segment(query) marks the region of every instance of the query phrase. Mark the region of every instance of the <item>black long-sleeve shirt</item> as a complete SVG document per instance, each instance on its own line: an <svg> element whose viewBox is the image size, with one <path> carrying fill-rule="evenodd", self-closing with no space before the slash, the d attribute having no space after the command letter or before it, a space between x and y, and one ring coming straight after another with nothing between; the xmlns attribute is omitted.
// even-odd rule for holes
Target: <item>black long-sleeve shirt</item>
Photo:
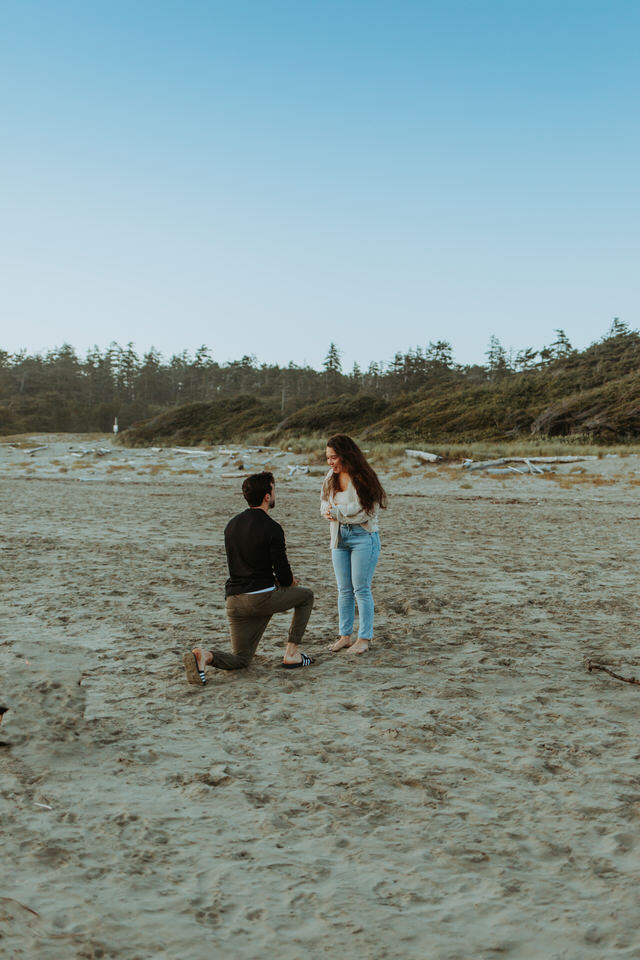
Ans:
<svg viewBox="0 0 640 960"><path fill-rule="evenodd" d="M230 520L224 531L226 552L230 576L225 585L226 596L253 592L273 587L276 580L280 586L290 586L293 581L292 572L287 558L284 533L281 526L260 508L249 508Z"/></svg>

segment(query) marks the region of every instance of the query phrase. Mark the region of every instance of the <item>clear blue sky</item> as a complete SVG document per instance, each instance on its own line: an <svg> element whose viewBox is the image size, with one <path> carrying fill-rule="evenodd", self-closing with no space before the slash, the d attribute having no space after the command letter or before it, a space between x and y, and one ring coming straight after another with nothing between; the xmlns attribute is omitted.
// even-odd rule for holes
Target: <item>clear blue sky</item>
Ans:
<svg viewBox="0 0 640 960"><path fill-rule="evenodd" d="M603 335L615 315L634 328L640 327L639 186L640 4L633 0L180 0L3 0L0 4L0 349L36 352L69 342L83 354L90 345L133 341L140 354L153 345L166 355L207 344L220 363L250 353L264 362L321 364L331 340L339 344L346 370L440 338L449 339L459 362L482 362L490 334L516 349L552 342L559 326L579 348Z"/></svg>

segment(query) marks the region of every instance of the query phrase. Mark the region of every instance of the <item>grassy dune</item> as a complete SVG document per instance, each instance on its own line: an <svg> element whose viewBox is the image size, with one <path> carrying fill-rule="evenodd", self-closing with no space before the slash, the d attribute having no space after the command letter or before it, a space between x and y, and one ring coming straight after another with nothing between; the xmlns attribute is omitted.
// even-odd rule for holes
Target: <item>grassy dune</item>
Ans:
<svg viewBox="0 0 640 960"><path fill-rule="evenodd" d="M365 446L382 443L425 447L446 457L468 455L482 443L490 456L506 448L545 456L569 445L580 451L640 443L640 334L625 333L603 340L580 353L574 352L534 370L503 374L475 382L453 370L447 370L419 390L388 396L382 392L334 395L302 407L282 420L277 402L253 395L181 406L130 428L121 435L122 442L132 446L159 443L193 444L238 441L291 445L322 443L334 431L356 435Z"/></svg>

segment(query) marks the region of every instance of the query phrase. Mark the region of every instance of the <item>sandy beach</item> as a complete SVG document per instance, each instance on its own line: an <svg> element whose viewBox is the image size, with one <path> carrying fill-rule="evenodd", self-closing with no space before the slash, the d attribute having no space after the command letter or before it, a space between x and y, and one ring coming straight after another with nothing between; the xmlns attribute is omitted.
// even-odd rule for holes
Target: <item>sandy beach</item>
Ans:
<svg viewBox="0 0 640 960"><path fill-rule="evenodd" d="M633 456L562 466L554 476L468 474L455 467L399 462L379 469L391 502L381 521L382 553L374 581L376 640L368 654L355 659L326 651L337 630L336 595L326 525L319 516L320 466L302 473L305 457L265 450L166 451L116 449L109 439L55 437L0 442L2 609L0 621L0 742L3 880L0 886L0 954L12 960L265 958L351 957L444 960L639 958L640 688L586 668L589 657L626 676L640 675L637 633L640 518L640 459ZM239 466L273 469L277 480L276 518L284 527L293 571L316 595L304 650L317 658L310 670L287 672L278 668L289 615L273 618L254 662L246 672L212 672L204 689L187 685L180 656L199 638L205 646L229 647L224 608L225 558L221 534L228 519L243 508Z"/></svg>

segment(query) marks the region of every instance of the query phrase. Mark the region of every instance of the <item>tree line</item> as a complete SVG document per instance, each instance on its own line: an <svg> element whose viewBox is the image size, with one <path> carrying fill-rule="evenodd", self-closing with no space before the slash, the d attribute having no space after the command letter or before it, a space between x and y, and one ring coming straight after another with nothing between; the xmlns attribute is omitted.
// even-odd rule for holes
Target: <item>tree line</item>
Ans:
<svg viewBox="0 0 640 960"><path fill-rule="evenodd" d="M154 347L139 357L132 342L123 347L113 342L104 351L95 346L82 359L68 343L43 354L11 353L0 349L0 434L33 431L111 431L116 416L122 429L178 405L248 395L271 401L285 417L301 408L334 395L367 393L392 398L443 382L484 383L569 360L577 354L563 330L557 330L554 342L540 349L508 351L495 335L489 340L485 364L461 365L455 361L451 344L444 339L397 354L389 362L372 362L363 370L356 362L348 373L344 370L339 345L330 344L321 370L290 363L286 366L260 363L255 356L244 355L240 360L218 363L204 344L191 356L186 350L165 360ZM632 333L617 317L602 340L628 337Z"/></svg>

